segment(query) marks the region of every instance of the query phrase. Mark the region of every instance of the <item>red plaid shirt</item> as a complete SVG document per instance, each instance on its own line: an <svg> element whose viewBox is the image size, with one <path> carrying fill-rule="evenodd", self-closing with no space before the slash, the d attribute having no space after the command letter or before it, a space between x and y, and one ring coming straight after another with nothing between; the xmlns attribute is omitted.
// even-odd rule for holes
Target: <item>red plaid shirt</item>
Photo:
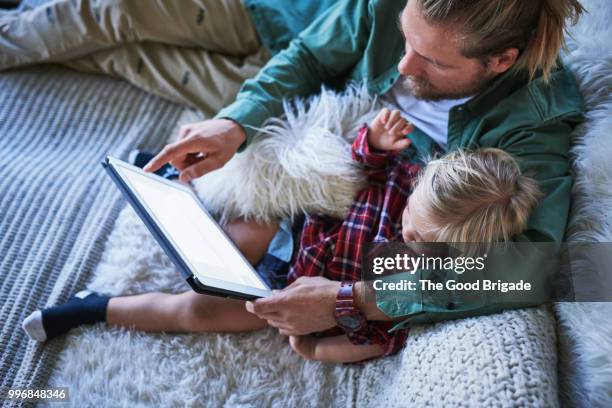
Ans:
<svg viewBox="0 0 612 408"><path fill-rule="evenodd" d="M373 242L402 241L401 217L416 175L420 168L413 164L400 162L395 154L387 152L372 152L368 144L368 128L365 124L352 145L353 159L364 165L369 184L357 194L344 220L340 220L328 216L310 215L306 218L301 235L300 247L295 258L288 276L289 284L301 276L322 276L337 281L361 281L361 265L362 247L364 243ZM398 351L405 342L407 331L401 330L391 333L386 332L395 324L388 322L368 322L367 327L348 337L355 344L381 344L385 349L385 355L390 355ZM344 333L337 328L323 334L327 335L336 335Z"/></svg>

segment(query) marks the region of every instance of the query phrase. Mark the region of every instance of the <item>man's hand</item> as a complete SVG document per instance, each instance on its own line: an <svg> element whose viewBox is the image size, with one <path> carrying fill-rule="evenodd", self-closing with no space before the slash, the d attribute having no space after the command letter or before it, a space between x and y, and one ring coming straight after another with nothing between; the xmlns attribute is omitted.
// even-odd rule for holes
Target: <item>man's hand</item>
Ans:
<svg viewBox="0 0 612 408"><path fill-rule="evenodd" d="M384 107L373 121L368 132L368 142L372 147L383 151L402 150L410 146L411 140L404 137L415 129L412 124L402 118L399 110L391 111Z"/></svg>
<svg viewBox="0 0 612 408"><path fill-rule="evenodd" d="M144 167L144 171L153 172L169 162L180 171L180 181L187 182L224 166L236 152L238 148L246 139L246 135L241 126L231 120L223 119L214 119L185 125L180 129L180 140L174 143L166 145L160 153L156 156Z"/></svg>
<svg viewBox="0 0 612 408"><path fill-rule="evenodd" d="M270 325L279 329L281 335L302 335L325 330L337 326L334 314L337 293L340 287L340 281L331 281L322 277L300 277L291 285L267 298L260 299L246 303L247 310L261 318L267 320Z"/></svg>

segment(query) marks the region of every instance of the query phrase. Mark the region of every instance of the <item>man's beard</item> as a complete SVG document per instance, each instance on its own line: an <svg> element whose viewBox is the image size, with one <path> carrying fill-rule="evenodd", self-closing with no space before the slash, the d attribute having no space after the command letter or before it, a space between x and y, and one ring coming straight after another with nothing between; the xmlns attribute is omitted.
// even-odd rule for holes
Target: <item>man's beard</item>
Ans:
<svg viewBox="0 0 612 408"><path fill-rule="evenodd" d="M407 88L417 99L429 101L437 101L451 99L459 99L474 96L486 89L493 77L485 70L479 74L472 81L464 85L441 90L437 89L426 79L413 76L406 76L403 81L403 86Z"/></svg>

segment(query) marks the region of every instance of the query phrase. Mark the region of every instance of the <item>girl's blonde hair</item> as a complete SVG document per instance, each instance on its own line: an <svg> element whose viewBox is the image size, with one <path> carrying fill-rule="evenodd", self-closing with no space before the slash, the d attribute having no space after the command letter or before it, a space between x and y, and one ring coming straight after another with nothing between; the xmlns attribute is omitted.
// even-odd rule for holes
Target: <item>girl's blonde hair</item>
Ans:
<svg viewBox="0 0 612 408"><path fill-rule="evenodd" d="M418 178L413 194L418 201L418 207L410 210L419 211L428 222L427 228L437 242L487 242L508 241L526 228L528 219L542 195L535 180L522 174L517 162L510 154L495 148L483 148L473 151L456 150L439 159L430 161Z"/></svg>
<svg viewBox="0 0 612 408"><path fill-rule="evenodd" d="M532 80L537 72L541 70L544 80L548 79L550 73L555 67L560 50L566 46L564 37L568 20L574 25L585 10L578 0L418 0L425 19L431 23L444 24L459 27L464 36L463 55L470 58L478 58L486 62L488 57L502 52L510 48L518 48L520 55L512 70L516 71L526 70Z"/></svg>

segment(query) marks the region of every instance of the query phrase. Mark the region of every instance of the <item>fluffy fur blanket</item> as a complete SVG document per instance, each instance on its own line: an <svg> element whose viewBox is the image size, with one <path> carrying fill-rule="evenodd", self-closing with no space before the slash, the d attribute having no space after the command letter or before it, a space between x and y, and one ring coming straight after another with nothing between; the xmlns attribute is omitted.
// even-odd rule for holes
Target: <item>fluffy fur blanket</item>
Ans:
<svg viewBox="0 0 612 408"><path fill-rule="evenodd" d="M569 51L564 57L565 62L571 67L578 81L585 100L587 121L577 130L573 152L576 177L572 203L573 213L570 222L569 241L603 242L612 243L612 162L610 158L612 149L612 47L609 42L612 37L612 3L608 0L582 0L589 13L570 33ZM561 400L569 407L612 407L612 303L594 303L561 303L554 306L558 320ZM609 268L600 272L609 274L603 278L610 282L612 272Z"/></svg>
<svg viewBox="0 0 612 408"><path fill-rule="evenodd" d="M351 87L339 95L324 89L321 94L308 101L298 99L285 102L285 117L281 119L272 119L261 129L260 133L244 152L236 155L222 168L196 180L195 187L200 197L211 211L218 213L223 220L239 217L250 217L266 221L273 219L291 218L302 213L321 213L343 218L357 191L363 187L365 180L360 168L351 158L351 144L362 124L373 119L379 105L375 98L371 98L364 87Z"/></svg>

